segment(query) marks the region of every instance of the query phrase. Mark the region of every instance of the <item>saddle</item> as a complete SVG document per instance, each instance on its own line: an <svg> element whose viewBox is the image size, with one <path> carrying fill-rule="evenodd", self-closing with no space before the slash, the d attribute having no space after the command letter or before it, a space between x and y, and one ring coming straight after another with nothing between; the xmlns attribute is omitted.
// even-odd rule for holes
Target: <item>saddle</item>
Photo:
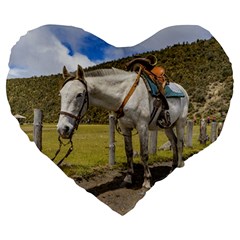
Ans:
<svg viewBox="0 0 240 240"><path fill-rule="evenodd" d="M157 110L160 106L159 104L161 99L162 105L162 110L159 116L159 119L158 124L161 128L165 128L170 126L171 125L169 112L168 113L169 108L168 103L165 97L165 90L164 90L166 85L169 84L166 77L164 68L160 66L156 66L157 64L157 59L154 55L150 55L145 58L136 58L126 64L127 69L128 71L132 71L141 72L141 75L145 82L147 89L149 86L149 79L151 80L153 84L157 87L157 91L155 94L156 100L154 105L154 109L151 115L151 119L149 124L151 123L156 114ZM158 102L158 104L155 103Z"/></svg>
<svg viewBox="0 0 240 240"><path fill-rule="evenodd" d="M165 69L161 66L156 66L157 62L157 58L153 55L150 55L145 58L136 58L126 64L127 70L130 71L134 71L138 72L141 67L142 71L142 75L151 79L152 81L157 87L160 93L164 95L164 89L165 87L168 83L165 73Z"/></svg>

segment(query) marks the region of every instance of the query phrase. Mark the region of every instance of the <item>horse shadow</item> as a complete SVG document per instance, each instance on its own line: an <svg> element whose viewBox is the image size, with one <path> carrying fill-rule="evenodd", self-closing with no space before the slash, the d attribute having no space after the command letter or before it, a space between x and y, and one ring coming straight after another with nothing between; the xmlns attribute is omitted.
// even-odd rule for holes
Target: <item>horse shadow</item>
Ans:
<svg viewBox="0 0 240 240"><path fill-rule="evenodd" d="M92 194L97 197L102 194L107 192L112 191L123 188L128 188L134 190L138 190L142 188L142 184L144 180L144 170L142 165L138 163L135 163L134 166L133 182L131 185L127 185L123 184L123 181L126 174L126 171L121 171L119 175L113 178L112 181L86 189L86 191ZM162 180L166 178L173 170L171 166L160 166L152 165L154 166L149 166L152 176L152 180L151 184L152 186L157 182Z"/></svg>

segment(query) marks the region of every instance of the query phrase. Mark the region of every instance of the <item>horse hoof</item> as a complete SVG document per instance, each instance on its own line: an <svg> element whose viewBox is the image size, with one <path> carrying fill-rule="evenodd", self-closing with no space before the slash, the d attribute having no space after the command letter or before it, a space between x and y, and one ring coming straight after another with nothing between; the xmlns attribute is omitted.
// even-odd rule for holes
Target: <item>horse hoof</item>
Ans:
<svg viewBox="0 0 240 240"><path fill-rule="evenodd" d="M120 186L122 187L122 188L131 186L132 184L132 176L129 174L127 174L124 179Z"/></svg>
<svg viewBox="0 0 240 240"><path fill-rule="evenodd" d="M132 183L123 181L120 185L120 188L128 188L132 186Z"/></svg>
<svg viewBox="0 0 240 240"><path fill-rule="evenodd" d="M145 180L143 183L142 187L148 189L152 188L151 187L150 181L149 180Z"/></svg>
<svg viewBox="0 0 240 240"><path fill-rule="evenodd" d="M184 167L185 164L184 161L182 161L178 164L178 168L180 168Z"/></svg>

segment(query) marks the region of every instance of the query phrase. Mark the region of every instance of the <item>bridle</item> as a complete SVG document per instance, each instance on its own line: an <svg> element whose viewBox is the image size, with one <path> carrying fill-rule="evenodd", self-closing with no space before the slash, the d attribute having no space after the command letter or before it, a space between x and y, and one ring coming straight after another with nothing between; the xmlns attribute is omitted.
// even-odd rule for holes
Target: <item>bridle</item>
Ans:
<svg viewBox="0 0 240 240"><path fill-rule="evenodd" d="M87 111L89 107L89 98L87 84L84 80L79 78L75 78L74 76L71 76L65 80L62 87L63 88L66 83L73 80L79 80L85 87L85 91L82 93L84 94L82 104L79 111L78 115L75 115L71 113L64 111L60 111L60 115L65 115L74 119L75 119L74 129L73 130L69 138L69 140L65 145L63 142L60 135L58 136L59 146L58 150L56 151L55 155L52 159L53 162L59 153L60 153L62 146L66 146L66 145L70 144L70 146L67 152L63 158L57 163L58 167L64 160L64 159L68 157L69 155L73 150L73 146L72 137L74 133L75 130L77 130L79 124L84 115L85 114L82 114L85 104L87 104Z"/></svg>
<svg viewBox="0 0 240 240"><path fill-rule="evenodd" d="M87 85L86 81L85 81L82 79L78 79L73 76L67 78L63 84L62 89L66 83L73 80L79 80L84 86L85 87L85 91L83 93L83 98L82 104L79 111L78 115L75 115L71 113L64 111L60 111L60 115L64 115L69 117L75 119L74 129L73 132L78 129L78 126L81 120L84 116L84 114L82 114L85 104L87 104L87 111L89 107L89 97Z"/></svg>

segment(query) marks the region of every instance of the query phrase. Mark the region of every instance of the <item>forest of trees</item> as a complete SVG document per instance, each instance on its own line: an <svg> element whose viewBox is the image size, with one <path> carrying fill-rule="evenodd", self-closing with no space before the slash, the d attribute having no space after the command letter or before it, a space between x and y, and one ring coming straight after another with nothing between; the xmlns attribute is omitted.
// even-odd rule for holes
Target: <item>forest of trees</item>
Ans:
<svg viewBox="0 0 240 240"><path fill-rule="evenodd" d="M137 55L143 57L152 54L156 56L158 60L158 65L162 66L166 69L166 73L170 80L181 84L187 91L190 97L189 117L205 115L215 116L224 120L227 113L232 95L233 85L232 68L228 58L221 46L214 38L207 40L198 40L192 44L187 43L179 44L157 51L147 52ZM26 122L33 122L33 109L38 108L42 109L44 113L44 122L57 122L60 109L60 103L59 92L62 82L62 75L60 74L45 76L17 79L11 79L7 80L7 94L11 109L13 114L20 114L26 117ZM108 112L102 109L91 107L84 119L84 121L88 120L92 123L106 123L108 120ZM129 57L107 62L85 69L85 72L99 68L109 68L113 67L123 69L125 69L125 64L136 56Z"/></svg>

